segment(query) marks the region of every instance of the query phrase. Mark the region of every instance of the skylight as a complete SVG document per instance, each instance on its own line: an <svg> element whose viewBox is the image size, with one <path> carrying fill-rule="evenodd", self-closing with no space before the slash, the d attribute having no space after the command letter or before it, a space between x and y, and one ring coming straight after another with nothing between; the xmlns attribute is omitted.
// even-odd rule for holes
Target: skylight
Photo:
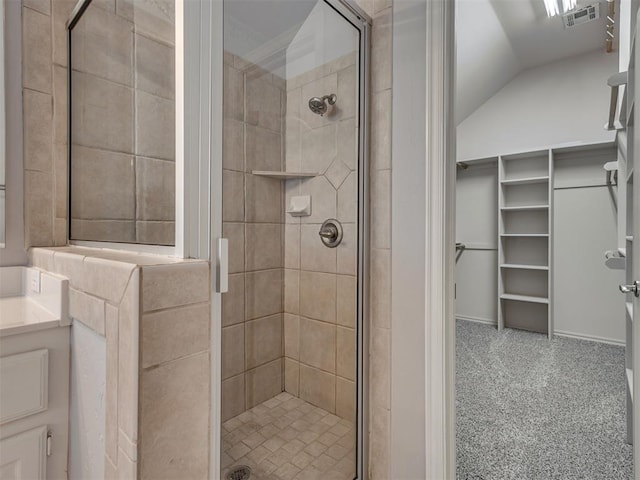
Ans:
<svg viewBox="0 0 640 480"><path fill-rule="evenodd" d="M553 17L560 14L562 9L563 14L568 12L576 7L576 0L544 0L546 10L548 17Z"/></svg>

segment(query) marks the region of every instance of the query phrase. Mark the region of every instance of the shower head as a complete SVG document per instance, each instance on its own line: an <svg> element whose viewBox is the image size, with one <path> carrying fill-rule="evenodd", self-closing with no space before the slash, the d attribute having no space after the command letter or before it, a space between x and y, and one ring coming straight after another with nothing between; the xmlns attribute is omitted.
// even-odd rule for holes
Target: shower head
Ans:
<svg viewBox="0 0 640 480"><path fill-rule="evenodd" d="M320 97L312 97L309 101L309 107L312 112L321 116L323 116L327 113L328 109L328 105L334 105L337 100L336 94L331 94Z"/></svg>

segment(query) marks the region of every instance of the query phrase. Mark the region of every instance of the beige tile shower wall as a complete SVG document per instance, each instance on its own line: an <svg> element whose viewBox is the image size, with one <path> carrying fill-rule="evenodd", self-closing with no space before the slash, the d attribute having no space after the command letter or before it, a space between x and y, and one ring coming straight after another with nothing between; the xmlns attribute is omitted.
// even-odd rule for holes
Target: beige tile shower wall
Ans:
<svg viewBox="0 0 640 480"><path fill-rule="evenodd" d="M67 124L67 113L66 70L67 60L65 24L76 0L22 0L22 44L23 56L22 69L25 190L25 246L41 246L64 245L66 241L67 189Z"/></svg>
<svg viewBox="0 0 640 480"><path fill-rule="evenodd" d="M118 0L106 2L92 2L72 31L73 100L71 232L74 239L171 245L175 242L175 101L174 74L173 1L166 0L160 5L143 1Z"/></svg>
<svg viewBox="0 0 640 480"><path fill-rule="evenodd" d="M357 163L358 118L357 114L358 84L357 56L354 52L287 81L286 142L286 171L317 172L319 176L306 180L287 180L286 185L286 202L294 195L311 195L312 215L305 217L286 216L285 235L285 307L284 324L285 346L285 390L340 417L355 420L356 376L356 327ZM318 234L322 221L334 217L343 224L344 241L335 249L324 247ZM333 112L323 117L312 113L308 107L310 97L332 94L338 95Z"/></svg>
<svg viewBox="0 0 640 480"><path fill-rule="evenodd" d="M252 175L253 170L281 170L283 166L283 121L286 98L283 80L236 56L225 52L224 67L224 89L223 202L223 235L229 239L229 292L223 296L222 365L222 416L224 421L282 392L283 284L283 187L281 181Z"/></svg>
<svg viewBox="0 0 640 480"><path fill-rule="evenodd" d="M390 446L390 389L391 382L390 367L391 359L390 340L392 332L390 328L391 296L391 184L392 162L391 154L392 82L392 0L356 0L373 18L371 49L371 79L370 100L371 104L370 147L370 287L369 390L369 472L371 480L386 480L390 478L389 450Z"/></svg>
<svg viewBox="0 0 640 480"><path fill-rule="evenodd" d="M139 151L117 152L106 156L120 166L135 153L140 164L136 170L129 168L125 171L132 176L125 181L126 191L125 199L140 206L130 216L131 207L127 207L127 221L114 220L103 222L85 218L77 220L76 230L79 236L107 239L132 239L150 243L173 243L173 168L168 166L174 157L165 155L173 140L169 134L157 139L155 127L174 121L169 116L173 99L173 74L166 67L173 64L173 28L169 21L159 21L157 10L172 11L173 0L156 2L125 0L95 0L91 9L114 13L106 21L94 23L96 38L109 33L131 40L130 49L121 42L116 45L118 63L104 55L87 56L85 66L98 75L107 74L107 65L112 79L140 92L138 106L153 122L141 126ZM49 246L66 244L68 210L67 123L67 78L68 52L66 23L77 0L22 0L24 170L25 174L25 246ZM121 63L123 52L125 57L138 65L135 84L123 78L126 68ZM110 185L109 202L122 208L121 185ZM120 35L125 21L136 22L134 34ZM86 205L91 214L100 209L100 199L94 199L93 205ZM143 189L136 188L134 174L140 175L138 185L143 181L148 185ZM146 149L146 144L161 140L158 148ZM103 158L95 153L88 161L94 163ZM160 68L165 73L160 76L155 74ZM121 168L120 177L125 173Z"/></svg>
<svg viewBox="0 0 640 480"><path fill-rule="evenodd" d="M74 247L50 249L39 248L30 250L30 263L39 268L65 276L70 280L69 311L71 316L107 339L105 404L105 479L131 480L137 479L177 478L198 480L208 477L209 465L210 393L210 335L209 264L203 261L173 260L169 258Z"/></svg>

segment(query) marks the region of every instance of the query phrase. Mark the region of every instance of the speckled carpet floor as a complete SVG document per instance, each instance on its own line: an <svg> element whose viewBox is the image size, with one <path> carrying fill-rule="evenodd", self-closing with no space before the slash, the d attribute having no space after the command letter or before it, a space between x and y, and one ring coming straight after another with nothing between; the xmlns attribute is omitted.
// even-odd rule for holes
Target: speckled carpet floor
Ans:
<svg viewBox="0 0 640 480"><path fill-rule="evenodd" d="M631 446L626 444L624 347L557 337L552 342L544 335L509 329L499 333L495 327L458 320L456 329L457 442L457 480L545 480L549 479L618 480L633 478Z"/></svg>

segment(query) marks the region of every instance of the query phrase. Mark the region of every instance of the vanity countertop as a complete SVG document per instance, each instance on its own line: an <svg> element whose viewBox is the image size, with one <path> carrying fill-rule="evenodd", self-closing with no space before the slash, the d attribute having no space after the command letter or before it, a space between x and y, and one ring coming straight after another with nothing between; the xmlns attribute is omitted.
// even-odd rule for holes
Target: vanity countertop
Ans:
<svg viewBox="0 0 640 480"><path fill-rule="evenodd" d="M25 333L69 325L68 308L68 280L63 278L35 268L23 267L1 267L0 272L0 338Z"/></svg>
<svg viewBox="0 0 640 480"><path fill-rule="evenodd" d="M54 315L29 297L21 296L16 297L0 298L0 337L2 337L24 333L60 326L61 320L59 315Z"/></svg>

